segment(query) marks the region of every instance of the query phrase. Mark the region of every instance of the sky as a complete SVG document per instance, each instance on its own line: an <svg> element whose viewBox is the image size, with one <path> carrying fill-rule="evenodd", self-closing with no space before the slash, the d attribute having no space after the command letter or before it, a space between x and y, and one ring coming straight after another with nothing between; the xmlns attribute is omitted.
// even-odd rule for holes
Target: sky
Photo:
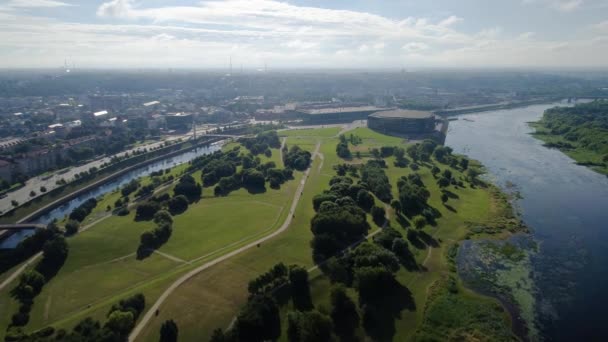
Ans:
<svg viewBox="0 0 608 342"><path fill-rule="evenodd" d="M0 0L0 68L61 68L66 63L77 68L228 68L231 59L234 68L331 68L365 69L460 68L608 68L608 0L294 0L286 1L264 0L23 0Z"/></svg>

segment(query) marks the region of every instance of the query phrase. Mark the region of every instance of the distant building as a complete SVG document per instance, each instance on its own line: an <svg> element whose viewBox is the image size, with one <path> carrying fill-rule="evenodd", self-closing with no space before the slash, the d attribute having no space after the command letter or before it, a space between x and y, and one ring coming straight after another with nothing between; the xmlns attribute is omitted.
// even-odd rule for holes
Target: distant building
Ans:
<svg viewBox="0 0 608 342"><path fill-rule="evenodd" d="M193 121L193 114L177 113L173 113L165 116L166 125L168 130L189 130L192 125Z"/></svg>
<svg viewBox="0 0 608 342"><path fill-rule="evenodd" d="M298 117L303 120L304 123L316 124L331 123L341 123L367 119L368 115L381 111L390 110L387 108L380 108L373 106L355 106L351 107L338 107L306 108L300 108L296 110Z"/></svg>
<svg viewBox="0 0 608 342"><path fill-rule="evenodd" d="M102 117L108 114L108 111L104 110L102 111L94 112L93 115L95 118Z"/></svg>
<svg viewBox="0 0 608 342"><path fill-rule="evenodd" d="M402 136L415 139L431 138L439 133L436 129L436 119L434 114L425 111L405 110L396 110L377 112L369 115L367 122L369 128L378 132L389 135Z"/></svg>

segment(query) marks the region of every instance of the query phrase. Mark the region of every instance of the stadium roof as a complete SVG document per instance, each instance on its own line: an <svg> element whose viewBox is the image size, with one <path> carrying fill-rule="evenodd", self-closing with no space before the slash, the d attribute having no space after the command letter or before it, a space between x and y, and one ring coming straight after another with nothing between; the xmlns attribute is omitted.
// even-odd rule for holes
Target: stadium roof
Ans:
<svg viewBox="0 0 608 342"><path fill-rule="evenodd" d="M303 109L299 111L306 114L315 115L322 115L340 113L368 112L378 111L382 111L384 109L379 107L371 106L360 106L356 107L348 107L330 108L308 109Z"/></svg>
<svg viewBox="0 0 608 342"><path fill-rule="evenodd" d="M408 110L392 110L390 111L383 111L372 114L370 117L381 118L402 118L417 119L421 119L432 118L433 114L429 112L424 111Z"/></svg>

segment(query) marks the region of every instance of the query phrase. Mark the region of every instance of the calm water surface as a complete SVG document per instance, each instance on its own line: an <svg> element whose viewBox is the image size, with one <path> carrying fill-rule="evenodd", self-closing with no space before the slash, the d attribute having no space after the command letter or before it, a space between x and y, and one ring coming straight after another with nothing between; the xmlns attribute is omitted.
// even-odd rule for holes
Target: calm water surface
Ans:
<svg viewBox="0 0 608 342"><path fill-rule="evenodd" d="M543 147L541 142L529 134L533 129L528 126L527 122L540 120L544 110L559 104L553 104L457 116L460 120L451 122L446 144L458 152L478 160L486 166L493 181L504 189L510 188L512 183L523 197L515 203L520 210L522 218L533 231L533 236L541 248L533 260L534 276L537 289L537 310L542 334L545 339L563 341L608 340L608 326L605 313L608 306L608 199L608 178L585 167L574 164L573 160L559 151Z"/></svg>

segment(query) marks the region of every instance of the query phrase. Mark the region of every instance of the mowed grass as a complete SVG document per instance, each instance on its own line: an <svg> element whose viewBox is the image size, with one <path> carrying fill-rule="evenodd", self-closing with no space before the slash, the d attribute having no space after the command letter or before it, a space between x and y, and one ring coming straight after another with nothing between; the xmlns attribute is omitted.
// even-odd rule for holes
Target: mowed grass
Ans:
<svg viewBox="0 0 608 342"><path fill-rule="evenodd" d="M180 337L186 340L207 340L214 329L228 327L240 308L247 301L247 285L250 280L262 273L278 262L309 267L313 265L309 243L312 238L310 230L310 220L314 214L311 198L328 187L328 182L335 173L333 166L340 163L350 162L363 163L367 158L348 160L339 159L334 152L338 139L314 138L313 133L306 136L290 136L287 143L299 145L311 151L317 141L322 141L321 150L323 161L315 158L310 176L293 222L287 231L258 248L252 249L199 274L176 290L161 307L160 315L154 318L139 337L140 341L156 341L162 321L173 318L180 327ZM424 264L426 271L412 272L402 269L397 274L398 280L410 289L417 307L415 311L403 311L396 322L396 333L393 340L397 341L410 340L423 321L429 290L444 274L453 272L446 256L448 248L454 243L464 238L468 231L468 222L486 222L500 213L494 204L491 191L484 188L448 188L459 198L449 200L445 207L440 200L440 190L430 172L431 165L427 164L418 171L432 195L428 203L442 213L435 226L428 226L423 229L440 243L437 248L425 247L418 249L410 245L419 264ZM358 146L362 151L383 146L405 146L403 139L384 136L363 127L346 133L352 133L363 138L363 144ZM311 277L311 290L315 305L328 307L330 283L326 278L317 271ZM393 158L387 158L389 167L386 171L393 186L393 196L398 196L396 184L398 178L414 172L409 168L397 168L393 166ZM474 302L480 305L496 304L496 301L467 292L467 302ZM391 211L391 225L405 236L406 230ZM458 179L462 178L462 173L452 169L454 176ZM443 170L448 166L436 163Z"/></svg>
<svg viewBox="0 0 608 342"><path fill-rule="evenodd" d="M192 204L187 211L174 217L173 234L169 241L158 250L167 255L153 254L145 260L136 260L135 254L141 233L154 227L154 222L134 222L134 211L127 217L108 217L93 226L88 230L68 239L70 251L67 261L55 278L50 281L36 299L26 331L31 331L51 324L57 327L70 328L87 315L103 320L110 306L126 296L142 291L146 296L148 303L152 303L169 284L186 271L270 232L277 228L284 220L295 191L303 174L295 171L294 178L276 190L268 188L261 194L250 194L244 189L232 192L228 196L216 198L212 196L213 188L203 189L203 198L197 203ZM0 303L4 304L0 313L0 323L7 327L11 315L17 310L17 303L9 297L7 290L0 294ZM105 195L99 206L105 206L119 197L119 193ZM193 177L200 182L200 172L194 172ZM99 215L105 211L98 207L93 215ZM173 184L163 191L172 193ZM273 155L279 156L279 149L273 149ZM150 182L145 178L142 183Z"/></svg>
<svg viewBox="0 0 608 342"><path fill-rule="evenodd" d="M313 238L310 229L310 221L315 212L312 206L312 197L326 188L333 172L332 166L338 162L335 153L336 139L326 139L321 146L320 152L326 156L322 164L320 158L314 159L310 174L292 222L288 229L278 236L256 248L248 250L199 274L173 292L161 307L159 316L152 319L137 340L144 341L158 341L158 332L163 321L167 319L175 319L180 327L180 338L185 341L196 340L207 340L215 328L227 328L240 307L244 304L247 298L247 283L253 278L266 271L273 265L279 262L287 264L298 264L310 268L313 264L309 242ZM288 137L287 145L311 146L310 150L314 149L317 140L309 137L297 138ZM299 144L306 141L306 145Z"/></svg>
<svg viewBox="0 0 608 342"><path fill-rule="evenodd" d="M313 137L328 138L336 136L340 132L341 128L339 127L329 127L327 128L320 128L310 129L312 128L296 129L282 130L278 132L279 136L284 137Z"/></svg>

